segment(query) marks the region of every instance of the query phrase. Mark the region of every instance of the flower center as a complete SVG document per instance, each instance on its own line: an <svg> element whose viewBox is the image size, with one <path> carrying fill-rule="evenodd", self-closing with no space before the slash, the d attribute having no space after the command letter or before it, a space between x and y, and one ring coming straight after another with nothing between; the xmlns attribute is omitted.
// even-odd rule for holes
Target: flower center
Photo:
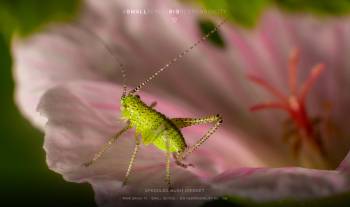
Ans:
<svg viewBox="0 0 350 207"><path fill-rule="evenodd" d="M300 55L298 50L294 49L291 53L288 64L288 78L290 94L285 95L277 88L266 81L255 76L250 75L249 78L252 82L258 85L274 96L277 100L261 103L251 107L251 111L257 111L269 109L278 109L287 112L294 126L292 130L288 134L289 142L295 158L302 167L320 168L322 169L329 168L326 158L324 147L322 144L321 136L314 122L309 116L306 109L306 99L312 87L321 74L325 67L323 64L318 64L313 67L307 79L302 83L301 87L298 87L297 82L297 66L299 62L299 57Z"/></svg>
<svg viewBox="0 0 350 207"><path fill-rule="evenodd" d="M298 102L297 97L293 96L290 96L288 101L290 106L292 110L297 111L301 110L300 109L300 104Z"/></svg>

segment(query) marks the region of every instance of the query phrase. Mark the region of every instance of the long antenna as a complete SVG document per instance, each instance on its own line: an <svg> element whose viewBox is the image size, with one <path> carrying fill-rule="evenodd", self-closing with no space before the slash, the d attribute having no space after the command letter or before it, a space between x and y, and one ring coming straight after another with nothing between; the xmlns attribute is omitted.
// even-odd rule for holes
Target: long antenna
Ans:
<svg viewBox="0 0 350 207"><path fill-rule="evenodd" d="M184 56L193 49L204 41L214 33L227 21L227 17L224 18L224 19L209 32L205 35L203 36L193 44L175 57L170 61L153 74L147 79L140 84L135 88L128 93L131 94L138 92L141 88L142 88L148 83L155 78L162 72L164 71Z"/></svg>
<svg viewBox="0 0 350 207"><path fill-rule="evenodd" d="M118 58L117 57L112 51L112 50L106 43L103 39L96 34L85 27L81 25L76 24L76 26L77 26L90 34L100 41L100 42L102 45L107 51L118 65L120 69L123 80L123 91L122 96L125 96L127 91L126 78L127 78L126 73L125 67L124 64L120 63Z"/></svg>

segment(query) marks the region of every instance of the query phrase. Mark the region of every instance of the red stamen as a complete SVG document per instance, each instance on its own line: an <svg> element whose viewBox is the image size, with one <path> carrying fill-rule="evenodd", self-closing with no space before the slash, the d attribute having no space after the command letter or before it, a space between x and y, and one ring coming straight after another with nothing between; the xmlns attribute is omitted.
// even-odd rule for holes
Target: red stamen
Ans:
<svg viewBox="0 0 350 207"><path fill-rule="evenodd" d="M307 80L304 83L300 91L299 96L299 100L302 102L304 102L306 97L308 94L310 90L324 69L325 68L324 64L318 64L313 67L309 75Z"/></svg>
<svg viewBox="0 0 350 207"><path fill-rule="evenodd" d="M253 75L248 75L248 77L252 82L257 84L259 85L269 92L277 98L284 102L286 101L286 97L277 89L264 80Z"/></svg>
<svg viewBox="0 0 350 207"><path fill-rule="evenodd" d="M285 103L273 102L266 102L268 103L263 103L255 105L250 108L251 111L256 111L266 109L280 109L284 110L289 111L289 109L288 105L284 104Z"/></svg>
<svg viewBox="0 0 350 207"><path fill-rule="evenodd" d="M299 63L300 55L300 51L296 48L294 49L293 49L289 58L288 68L289 76L289 85L290 93L293 95L295 95L297 91L297 83L296 79L297 75L297 66Z"/></svg>
<svg viewBox="0 0 350 207"><path fill-rule="evenodd" d="M313 126L307 113L305 106L305 99L313 85L320 75L324 69L324 64L319 64L313 67L307 79L303 84L300 91L298 92L296 75L297 77L297 65L299 62L299 51L296 49L294 49L291 54L289 60L288 66L289 84L290 94L287 96L283 95L278 89L274 87L264 80L254 76L249 76L249 79L253 82L259 85L265 89L273 95L279 99L279 101L268 102L264 103L258 104L250 108L251 111L257 111L265 109L280 109L286 111L289 115L294 121L296 125L300 130L300 134L301 133L305 134L307 138L313 140L317 144L318 138L314 136L314 131Z"/></svg>

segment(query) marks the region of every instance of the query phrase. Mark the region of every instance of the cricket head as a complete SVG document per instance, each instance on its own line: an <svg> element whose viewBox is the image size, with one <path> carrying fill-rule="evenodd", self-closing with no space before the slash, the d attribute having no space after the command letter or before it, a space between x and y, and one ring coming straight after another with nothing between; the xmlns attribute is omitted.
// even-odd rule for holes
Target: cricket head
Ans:
<svg viewBox="0 0 350 207"><path fill-rule="evenodd" d="M137 109L140 104L141 100L139 95L135 94L128 93L127 95L122 95L120 102L121 111L123 115L123 117L127 118L130 113L133 109Z"/></svg>

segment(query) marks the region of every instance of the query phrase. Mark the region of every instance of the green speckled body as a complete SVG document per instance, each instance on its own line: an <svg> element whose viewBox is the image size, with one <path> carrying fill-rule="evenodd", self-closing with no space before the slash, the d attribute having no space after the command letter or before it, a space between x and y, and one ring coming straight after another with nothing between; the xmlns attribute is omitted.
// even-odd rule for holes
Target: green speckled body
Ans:
<svg viewBox="0 0 350 207"><path fill-rule="evenodd" d="M167 147L166 142L167 137L169 140L169 152L182 152L186 148L186 144L183 136L181 132L169 118L147 105L141 100L139 96L130 94L121 98L121 108L122 118L129 121L132 128L135 128L137 134L141 134L144 145L153 144L161 150L166 151Z"/></svg>

